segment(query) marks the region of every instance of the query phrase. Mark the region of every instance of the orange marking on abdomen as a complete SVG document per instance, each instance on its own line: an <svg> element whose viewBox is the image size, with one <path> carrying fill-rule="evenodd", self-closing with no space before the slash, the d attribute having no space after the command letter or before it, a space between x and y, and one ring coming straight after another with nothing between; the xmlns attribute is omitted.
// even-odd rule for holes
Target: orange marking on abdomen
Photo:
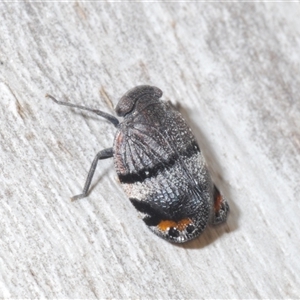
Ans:
<svg viewBox="0 0 300 300"><path fill-rule="evenodd" d="M173 221L169 220L164 220L162 221L157 225L160 230L165 231L170 228L172 227L176 227L177 223Z"/></svg>
<svg viewBox="0 0 300 300"><path fill-rule="evenodd" d="M177 222L170 220L163 220L157 225L160 230L165 231L172 227L174 227L178 229L179 231L183 231L188 225L192 223L192 221L190 219L186 218L187 219L183 219Z"/></svg>

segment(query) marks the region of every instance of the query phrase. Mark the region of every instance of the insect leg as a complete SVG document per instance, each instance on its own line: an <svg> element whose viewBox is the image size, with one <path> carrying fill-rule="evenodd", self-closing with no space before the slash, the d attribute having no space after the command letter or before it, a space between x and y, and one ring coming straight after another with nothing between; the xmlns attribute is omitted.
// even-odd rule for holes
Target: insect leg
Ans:
<svg viewBox="0 0 300 300"><path fill-rule="evenodd" d="M88 174L83 190L83 191L81 194L73 196L70 201L74 201L85 197L88 195L88 192L93 176L97 166L98 160L100 160L113 157L113 148L106 148L108 149L104 149L99 152L98 152L93 161Z"/></svg>
<svg viewBox="0 0 300 300"><path fill-rule="evenodd" d="M226 221L228 212L229 212L229 206L226 199L223 197L215 185L214 188L214 214L212 222L213 225L217 225Z"/></svg>
<svg viewBox="0 0 300 300"><path fill-rule="evenodd" d="M48 94L46 94L46 97L51 99L56 103L60 105L63 105L89 111L95 113L100 116L106 119L112 123L115 127L117 127L119 123L119 120L115 117L109 114L102 111L93 109L83 106L61 101L56 100L54 97Z"/></svg>

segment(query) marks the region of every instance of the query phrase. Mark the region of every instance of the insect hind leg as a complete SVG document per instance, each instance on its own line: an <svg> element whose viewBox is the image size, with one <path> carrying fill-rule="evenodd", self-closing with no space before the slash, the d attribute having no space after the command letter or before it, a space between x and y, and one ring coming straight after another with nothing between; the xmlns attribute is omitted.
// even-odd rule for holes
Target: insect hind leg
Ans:
<svg viewBox="0 0 300 300"><path fill-rule="evenodd" d="M215 185L214 187L214 214L212 220L212 225L217 225L222 223L226 221L228 212L229 212L229 206L226 199L223 197Z"/></svg>
<svg viewBox="0 0 300 300"><path fill-rule="evenodd" d="M110 158L113 157L113 148L106 148L108 149L104 149L99 152L98 152L93 161L88 174L82 193L78 195L73 196L70 201L74 201L85 197L89 194L88 193L91 183L92 179L96 169L98 161L104 159Z"/></svg>

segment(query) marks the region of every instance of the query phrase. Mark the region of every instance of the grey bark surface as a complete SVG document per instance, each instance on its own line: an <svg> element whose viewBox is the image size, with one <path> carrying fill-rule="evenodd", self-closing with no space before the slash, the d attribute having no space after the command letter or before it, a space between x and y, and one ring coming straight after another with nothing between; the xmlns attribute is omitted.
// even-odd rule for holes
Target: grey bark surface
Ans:
<svg viewBox="0 0 300 300"><path fill-rule="evenodd" d="M0 171L0 298L147 298L151 299L192 298L299 298L300 250L299 203L300 183L300 34L299 3L91 3L0 3L0 114L1 120ZM70 203L70 197L81 192L91 163L97 152L112 145L115 129L110 123L90 113L58 105L45 97L46 92L62 100L113 113L119 98L129 89L142 83L159 87L164 93L162 98L176 105L190 124L205 156L214 181L229 201L231 212L225 225L209 228L196 240L180 246L170 244L152 234L146 227L120 187L111 160L99 161L89 197Z"/></svg>

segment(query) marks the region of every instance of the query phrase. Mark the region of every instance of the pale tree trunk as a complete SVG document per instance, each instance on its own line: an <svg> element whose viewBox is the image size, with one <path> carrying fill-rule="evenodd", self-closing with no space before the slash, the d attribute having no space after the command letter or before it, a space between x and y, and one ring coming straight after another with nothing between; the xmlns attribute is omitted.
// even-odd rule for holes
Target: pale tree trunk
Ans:
<svg viewBox="0 0 300 300"><path fill-rule="evenodd" d="M300 296L299 280L300 268L299 252L300 136L300 9L298 3L101 3L22 3L0 3L0 114L1 118L0 175L0 298L145 298L149 299L192 298L295 298ZM216 228L210 227L196 240L180 246L173 245L155 236L149 231L124 193L116 177L112 160L100 161L93 180L91 192L87 198L73 202L69 201L70 197L81 192L90 164L98 151L112 146L115 129L110 123L90 113L59 106L44 96L49 93L62 100L99 109L112 114L119 98L129 89L142 83L159 87L164 93L162 98L180 106L180 110L195 133L217 186L228 199L231 210L227 223Z"/></svg>

